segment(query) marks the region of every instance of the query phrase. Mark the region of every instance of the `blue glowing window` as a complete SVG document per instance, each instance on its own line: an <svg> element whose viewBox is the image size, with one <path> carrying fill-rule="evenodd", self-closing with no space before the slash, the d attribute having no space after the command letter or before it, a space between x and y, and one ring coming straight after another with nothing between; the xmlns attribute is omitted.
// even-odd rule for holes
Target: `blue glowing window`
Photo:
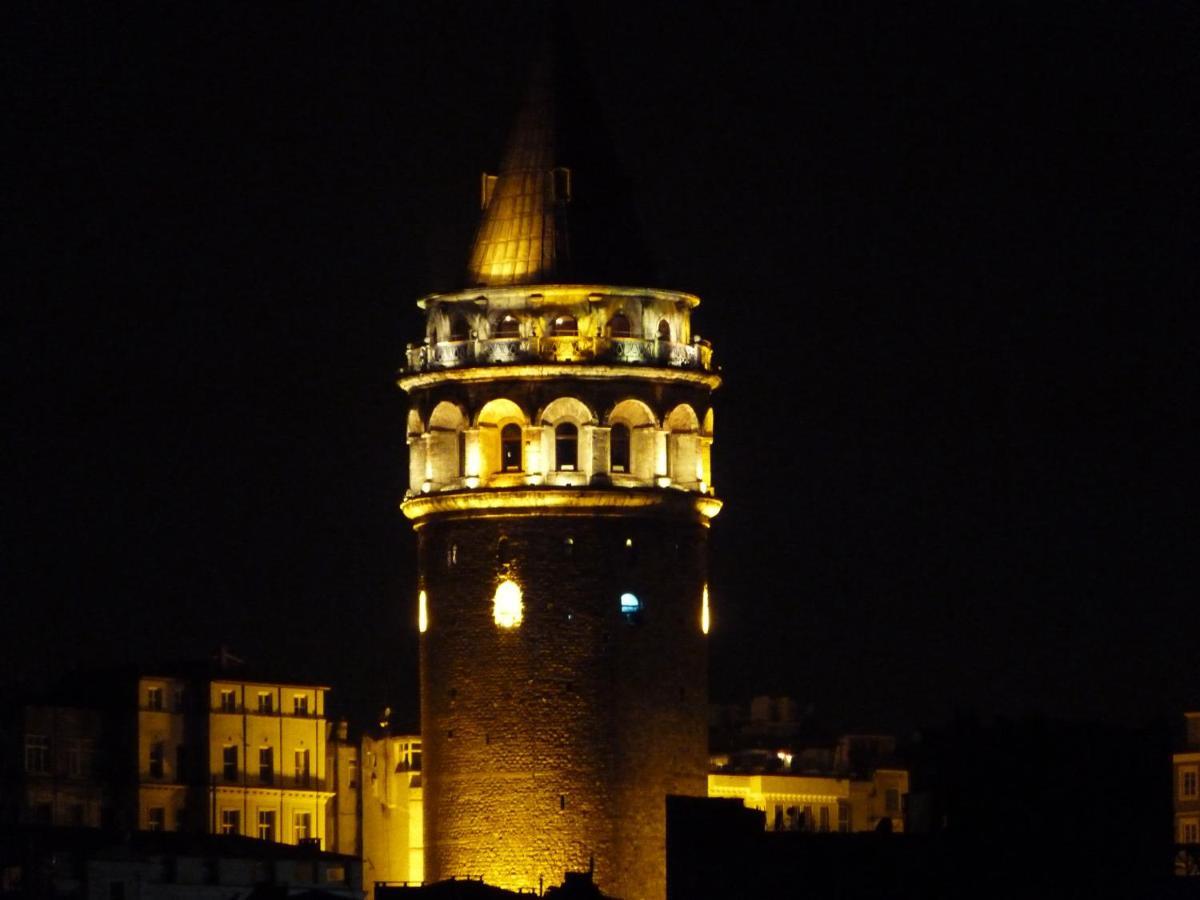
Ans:
<svg viewBox="0 0 1200 900"><path fill-rule="evenodd" d="M642 604L640 600L633 593L623 593L620 598L620 608L622 615L630 618L641 612Z"/></svg>

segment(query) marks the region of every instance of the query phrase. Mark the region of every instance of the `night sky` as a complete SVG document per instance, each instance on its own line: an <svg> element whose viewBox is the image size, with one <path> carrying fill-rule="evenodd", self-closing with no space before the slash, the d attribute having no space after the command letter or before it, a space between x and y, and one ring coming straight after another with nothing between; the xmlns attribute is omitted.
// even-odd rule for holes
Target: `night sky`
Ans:
<svg viewBox="0 0 1200 900"><path fill-rule="evenodd" d="M902 729L943 721L956 710L1131 722L1200 706L1197 493L1196 257L1200 245L1196 101L1200 16L1191 2L945 4L787 4L659 11L629 2L576 8L575 25L617 153L633 181L662 285L702 296L693 328L713 343L727 382L718 394L714 481L727 506L713 525L713 699L790 692L832 727ZM5 451L2 685L39 684L77 667L208 655L220 644L268 669L333 683L338 705L360 718L387 702L416 720L415 556L412 530L396 508L406 476L405 397L393 384L406 342L422 336L417 296L459 286L477 214L479 171L495 168L534 45L528 3L369 6L6 5L2 14Z"/></svg>

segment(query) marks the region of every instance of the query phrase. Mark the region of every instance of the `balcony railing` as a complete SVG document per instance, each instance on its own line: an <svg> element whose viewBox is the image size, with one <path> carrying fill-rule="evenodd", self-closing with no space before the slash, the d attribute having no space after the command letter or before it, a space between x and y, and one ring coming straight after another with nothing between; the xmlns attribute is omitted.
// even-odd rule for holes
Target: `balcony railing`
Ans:
<svg viewBox="0 0 1200 900"><path fill-rule="evenodd" d="M712 348L708 342L698 339L689 344L656 339L576 336L542 336L532 337L477 339L408 345L405 372L418 372L465 367L540 362L597 362L693 369L712 371Z"/></svg>

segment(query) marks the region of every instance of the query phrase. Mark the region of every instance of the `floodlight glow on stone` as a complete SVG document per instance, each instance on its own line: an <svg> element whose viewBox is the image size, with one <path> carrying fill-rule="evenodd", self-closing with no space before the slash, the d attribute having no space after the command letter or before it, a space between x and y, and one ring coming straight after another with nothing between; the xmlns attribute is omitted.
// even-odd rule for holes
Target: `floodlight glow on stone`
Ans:
<svg viewBox="0 0 1200 900"><path fill-rule="evenodd" d="M504 580L497 587L494 597L493 619L499 627L509 629L519 626L522 620L522 593L520 587L514 582L510 580Z"/></svg>
<svg viewBox="0 0 1200 900"><path fill-rule="evenodd" d="M428 630L427 596L425 590L420 590L418 600L418 628L420 633L424 633Z"/></svg>
<svg viewBox="0 0 1200 900"><path fill-rule="evenodd" d="M623 593L620 598L620 605L621 613L627 616L635 614L641 610L641 602L633 593Z"/></svg>
<svg viewBox="0 0 1200 900"><path fill-rule="evenodd" d="M704 584L702 591L701 626L702 633L706 635L709 633L710 627L709 588L707 584Z"/></svg>

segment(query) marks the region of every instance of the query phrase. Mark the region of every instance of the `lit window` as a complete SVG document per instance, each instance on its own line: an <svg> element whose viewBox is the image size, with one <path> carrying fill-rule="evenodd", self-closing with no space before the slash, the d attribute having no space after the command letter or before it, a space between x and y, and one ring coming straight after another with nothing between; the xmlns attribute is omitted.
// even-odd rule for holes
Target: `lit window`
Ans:
<svg viewBox="0 0 1200 900"><path fill-rule="evenodd" d="M418 626L419 632L423 634L427 631L428 627L427 596L425 590L420 590L418 600Z"/></svg>
<svg viewBox="0 0 1200 900"><path fill-rule="evenodd" d="M659 341L671 341L671 331L668 321L664 319L659 322L657 332Z"/></svg>
<svg viewBox="0 0 1200 900"><path fill-rule="evenodd" d="M618 313L609 321L609 328L611 337L624 338L629 337L631 332L629 320L623 313Z"/></svg>
<svg viewBox="0 0 1200 900"><path fill-rule="evenodd" d="M498 321L494 335L498 338L510 339L519 337L519 323L517 318L510 314L506 314Z"/></svg>
<svg viewBox="0 0 1200 900"><path fill-rule="evenodd" d="M469 328L466 319L460 315L455 315L452 319L449 339L454 342L458 342L467 340L469 336Z"/></svg>
<svg viewBox="0 0 1200 900"><path fill-rule="evenodd" d="M294 838L297 843L308 839L311 835L311 813L307 812L295 812L293 818Z"/></svg>
<svg viewBox="0 0 1200 900"><path fill-rule="evenodd" d="M1179 838L1179 842L1185 844L1200 844L1200 821L1194 820L1182 820L1180 824Z"/></svg>
<svg viewBox="0 0 1200 900"><path fill-rule="evenodd" d="M295 694L293 700L293 714L297 716L308 716L308 696L305 694Z"/></svg>
<svg viewBox="0 0 1200 900"><path fill-rule="evenodd" d="M630 431L627 425L621 424L613 424L610 435L610 468L612 472L624 473L629 471L630 463Z"/></svg>
<svg viewBox="0 0 1200 900"><path fill-rule="evenodd" d="M509 629L517 627L521 624L523 612L522 607L522 594L520 588L514 581L504 580L498 586L495 592L493 616L496 623L499 627Z"/></svg>
<svg viewBox="0 0 1200 900"><path fill-rule="evenodd" d="M220 693L220 708L222 712L236 712L237 706L235 692L229 689L223 689Z"/></svg>
<svg viewBox="0 0 1200 900"><path fill-rule="evenodd" d="M235 782L238 778L238 750L236 745L227 745L223 747L222 760L223 776L225 781L230 782Z"/></svg>
<svg viewBox="0 0 1200 900"><path fill-rule="evenodd" d="M163 710L163 697L162 688L158 686L154 686L147 689L147 708L150 710Z"/></svg>
<svg viewBox="0 0 1200 900"><path fill-rule="evenodd" d="M236 835L240 834L240 811L235 809L225 809L221 811L221 833L227 835Z"/></svg>
<svg viewBox="0 0 1200 900"><path fill-rule="evenodd" d="M620 610L622 615L631 620L637 616L642 610L642 604L638 597L631 593L623 593L620 597Z"/></svg>
<svg viewBox="0 0 1200 900"><path fill-rule="evenodd" d="M702 591L701 620L701 629L703 634L707 635L710 629L711 623L709 600L709 592L708 585L704 584Z"/></svg>
<svg viewBox="0 0 1200 900"><path fill-rule="evenodd" d="M266 841L273 841L275 833L275 810L260 810L258 813L258 839Z"/></svg>
<svg viewBox="0 0 1200 900"><path fill-rule="evenodd" d="M510 423L501 429L501 444L502 472L520 472L522 468L522 429L518 424Z"/></svg>
<svg viewBox="0 0 1200 900"><path fill-rule="evenodd" d="M576 319L569 315L561 315L554 319L552 325L552 332L553 336L575 336L579 333Z"/></svg>
<svg viewBox="0 0 1200 900"><path fill-rule="evenodd" d="M274 777L273 748L269 747L263 747L259 749L259 779L260 783L268 785L273 783Z"/></svg>
<svg viewBox="0 0 1200 900"><path fill-rule="evenodd" d="M574 424L562 423L555 428L555 455L556 468L561 471L574 471L577 465L578 429Z"/></svg>
<svg viewBox="0 0 1200 900"><path fill-rule="evenodd" d="M1181 769L1180 774L1180 787L1179 791L1181 799L1193 799L1197 797L1200 792L1200 784L1198 784L1198 776L1200 776L1200 769L1194 768Z"/></svg>
<svg viewBox="0 0 1200 900"><path fill-rule="evenodd" d="M257 696L258 704L258 712L261 714L272 714L274 710L274 703L273 705L274 696L273 692L259 692Z"/></svg>
<svg viewBox="0 0 1200 900"><path fill-rule="evenodd" d="M153 832L161 832L165 830L165 809L162 807L152 807L147 810L147 830Z"/></svg>

